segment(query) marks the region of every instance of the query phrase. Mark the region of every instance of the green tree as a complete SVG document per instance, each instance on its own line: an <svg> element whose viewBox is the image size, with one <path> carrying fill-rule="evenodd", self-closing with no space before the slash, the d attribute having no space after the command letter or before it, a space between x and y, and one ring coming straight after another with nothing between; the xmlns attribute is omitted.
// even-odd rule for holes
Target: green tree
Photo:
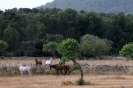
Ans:
<svg viewBox="0 0 133 88"><path fill-rule="evenodd" d="M129 60L129 58L133 58L133 43L128 43L130 44L125 44L119 52L119 55L122 56L127 57Z"/></svg>
<svg viewBox="0 0 133 88"><path fill-rule="evenodd" d="M38 30L37 29L34 22L33 22L29 23L29 24L26 29L27 34L27 38L25 39L30 40L35 40L37 37Z"/></svg>
<svg viewBox="0 0 133 88"><path fill-rule="evenodd" d="M100 56L104 54L110 50L111 48L111 46L112 42L105 39L101 39L96 36L87 34L82 37L81 38L81 42L80 40L81 45L81 49L84 55L88 56L93 55L95 57L96 56Z"/></svg>
<svg viewBox="0 0 133 88"><path fill-rule="evenodd" d="M54 42L50 42L46 44L43 44L43 48L42 51L51 53L55 58L56 55L55 54L57 50L58 44L59 43Z"/></svg>
<svg viewBox="0 0 133 88"><path fill-rule="evenodd" d="M0 15L0 30L3 34L3 30L7 27L7 21L5 20L3 15ZM1 35L1 32L0 34ZM2 36L0 36L0 37L1 37Z"/></svg>
<svg viewBox="0 0 133 88"><path fill-rule="evenodd" d="M2 54L3 50L4 50L8 48L8 44L5 42L1 40L0 41L0 51Z"/></svg>
<svg viewBox="0 0 133 88"><path fill-rule="evenodd" d="M25 13L27 14L33 11L29 8L20 8L18 11L18 13Z"/></svg>
<svg viewBox="0 0 133 88"><path fill-rule="evenodd" d="M76 38L77 36L78 34L79 36L79 32L80 31L76 30L77 23L77 19L78 13L75 9L67 8L64 12L66 13L66 17L65 20L67 25L64 25L67 27L63 27L67 29L65 29L66 33L65 34L67 38Z"/></svg>
<svg viewBox="0 0 133 88"><path fill-rule="evenodd" d="M9 44L9 47L7 48L9 52L10 50L11 53L12 55L12 51L17 50L18 46L19 38L19 34L17 30L12 28L13 27L9 26L4 30L3 35L3 40Z"/></svg>
<svg viewBox="0 0 133 88"><path fill-rule="evenodd" d="M57 43L61 42L64 38L64 36L59 34L53 34L55 35L50 34L46 34L45 38L44 39L44 44L46 44L50 42L57 42Z"/></svg>
<svg viewBox="0 0 133 88"><path fill-rule="evenodd" d="M74 39L69 39L71 38L64 40L59 44L58 48L58 52L62 55L61 62L59 63L64 64L65 64L66 61L70 61L70 60L74 63L74 67L78 67L76 68L80 69L81 78L83 78L83 72L81 67L79 63L76 62L76 58L77 60L80 56L80 44Z"/></svg>
<svg viewBox="0 0 133 88"><path fill-rule="evenodd" d="M1 51L7 48L8 46L9 45L5 42L1 40L0 41L0 51Z"/></svg>
<svg viewBox="0 0 133 88"><path fill-rule="evenodd" d="M112 41L114 42L112 46L113 47L112 50L113 53L118 54L120 49L126 44L130 42L132 42L133 38L133 26L132 26L133 24L132 19L131 19L123 13L117 13L119 14L115 14L111 15L111 16L110 18L106 20L106 25L109 26L105 29L107 29L105 33L103 34L105 34L107 39Z"/></svg>
<svg viewBox="0 0 133 88"><path fill-rule="evenodd" d="M78 23L76 24L78 24L77 28L80 32L82 37L85 33L86 35L86 31L88 28L88 21L86 16L84 12L84 14L79 13L81 14L78 14L77 19L78 19Z"/></svg>
<svg viewBox="0 0 133 88"><path fill-rule="evenodd" d="M38 39L43 39L46 34L46 29L45 31L46 28L44 24L42 23L38 23L37 27L38 31L37 36Z"/></svg>
<svg viewBox="0 0 133 88"><path fill-rule="evenodd" d="M86 32L86 34L90 34L100 36L98 37L102 37L103 33L104 29L103 31L102 24L102 18L94 12L92 10L91 12L84 14L86 15L87 25L88 26Z"/></svg>

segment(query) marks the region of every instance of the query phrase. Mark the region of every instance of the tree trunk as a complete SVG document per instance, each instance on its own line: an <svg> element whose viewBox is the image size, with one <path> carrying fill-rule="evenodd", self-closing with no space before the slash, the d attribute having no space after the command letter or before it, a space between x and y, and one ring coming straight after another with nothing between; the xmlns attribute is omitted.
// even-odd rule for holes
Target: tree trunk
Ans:
<svg viewBox="0 0 133 88"><path fill-rule="evenodd" d="M80 66L80 73L82 79L83 77L83 71L79 63L78 63L74 60L73 59L74 64L78 64L76 65Z"/></svg>

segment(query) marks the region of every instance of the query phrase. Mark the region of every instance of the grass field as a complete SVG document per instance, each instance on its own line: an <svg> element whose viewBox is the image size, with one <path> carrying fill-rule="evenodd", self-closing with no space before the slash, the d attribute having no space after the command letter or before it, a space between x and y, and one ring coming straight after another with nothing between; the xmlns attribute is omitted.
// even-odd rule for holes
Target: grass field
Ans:
<svg viewBox="0 0 133 88"><path fill-rule="evenodd" d="M73 74L73 73L70 75L53 75L49 74L43 75L36 75L28 76L29 75L20 76L22 75L18 76L0 76L0 88L133 88L133 75L131 74L122 74L118 73L106 74L103 75L99 74L89 74L85 73L84 75L84 79L93 83L92 85L87 85L79 86L75 84L75 82L80 76L80 74ZM96 60L92 61L88 60L84 60L80 61L77 62L81 63L87 63L91 65L96 65L103 64L114 65L118 64L123 65L128 65L132 66L133 65L133 61L119 60ZM30 58L32 59L23 60L19 59L10 59L0 60L1 65L6 65L6 63L15 64L21 63L24 64L35 64L34 58ZM69 81L73 83L74 84L64 85L63 82L66 82ZM53 62L53 64L57 64L59 61L59 59L54 59ZM44 59L42 59L43 63L44 64L46 60ZM73 62L69 62L66 64L70 64ZM40 59L42 58L37 58Z"/></svg>
<svg viewBox="0 0 133 88"><path fill-rule="evenodd" d="M42 75L26 76L28 75L24 76L13 76L9 77L11 76L0 77L0 88L133 88L133 82L132 84L133 78L133 76L131 75L91 75L87 74L89 75L84 75L84 79L88 81L90 81L95 84L91 85L87 85L79 86L74 84L72 85L63 85L62 82L65 81L70 81L74 83L79 77L79 75L68 75L64 76L62 75L56 76L58 75Z"/></svg>

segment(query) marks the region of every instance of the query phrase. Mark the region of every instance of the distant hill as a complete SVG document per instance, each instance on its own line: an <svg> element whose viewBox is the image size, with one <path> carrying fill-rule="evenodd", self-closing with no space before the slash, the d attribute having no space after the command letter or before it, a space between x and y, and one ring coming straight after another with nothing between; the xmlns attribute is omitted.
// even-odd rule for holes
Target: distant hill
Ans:
<svg viewBox="0 0 133 88"><path fill-rule="evenodd" d="M41 7L45 9L46 8L54 8L52 7L60 8L64 10L67 8L71 8L76 10L77 11L83 10L88 12L93 10L95 12L99 12L110 13L114 13L123 12L127 14L132 14L133 12L133 0L54 0L53 2L47 3L44 5L38 7L38 8L42 8Z"/></svg>

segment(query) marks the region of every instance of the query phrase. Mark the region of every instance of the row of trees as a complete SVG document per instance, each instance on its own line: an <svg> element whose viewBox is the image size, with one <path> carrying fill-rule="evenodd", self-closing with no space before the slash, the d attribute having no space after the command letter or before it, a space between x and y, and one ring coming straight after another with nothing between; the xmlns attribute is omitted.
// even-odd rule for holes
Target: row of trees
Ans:
<svg viewBox="0 0 133 88"><path fill-rule="evenodd" d="M99 57L106 54L108 54L111 48L112 42L105 39L101 39L96 36L91 35L87 34L82 37L81 38L81 39L79 43L79 48L77 48L81 51L77 51L82 55L88 57L97 57L101 58ZM46 44L43 44L43 47L42 51L51 53L54 57L56 56L56 52L58 52L58 45L61 43L59 42L60 43L54 42L50 42ZM70 44L66 44L65 48L68 47L68 48L66 49L71 50L71 54L73 55L75 52L73 51L77 49L73 46L76 46L72 44L74 43L68 43ZM59 51L65 53L67 56L67 51L65 50L61 51ZM74 55L74 56L78 57L75 55ZM64 47L63 45L62 47ZM74 57L70 57L72 58Z"/></svg>
<svg viewBox="0 0 133 88"><path fill-rule="evenodd" d="M35 8L31 9L27 8L23 8L17 9L18 8L14 8L9 10L4 11L0 11L0 40L1 40L5 42L9 45L8 47L5 51L1 52L1 55L10 56L8 55L17 56L41 56L58 55L58 53L56 52L51 54L48 52L43 52L43 44L46 44L50 42L54 42L58 43L67 38L72 38L76 40L81 43L81 46L83 50L82 54L88 56L99 56L105 54L118 54L120 49L126 44L133 41L133 19L132 21L133 15L131 14L125 15L124 13L112 14L100 13L96 13L92 11L91 12L79 11L81 12L76 11L73 9L69 8L65 10L62 10L57 8L37 9ZM111 49L108 53L102 52L102 54L99 52L103 51L107 51L105 50ZM87 39L88 39L92 42L88 42L84 43L82 41L86 40ZM91 51L86 51L87 48L91 49ZM95 50L97 50L98 49L97 53ZM89 33L89 37L87 37L88 35ZM102 43L102 47L100 46ZM103 49L97 48L99 47ZM83 43L84 46L82 46Z"/></svg>

